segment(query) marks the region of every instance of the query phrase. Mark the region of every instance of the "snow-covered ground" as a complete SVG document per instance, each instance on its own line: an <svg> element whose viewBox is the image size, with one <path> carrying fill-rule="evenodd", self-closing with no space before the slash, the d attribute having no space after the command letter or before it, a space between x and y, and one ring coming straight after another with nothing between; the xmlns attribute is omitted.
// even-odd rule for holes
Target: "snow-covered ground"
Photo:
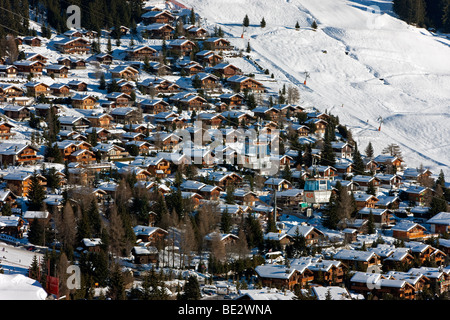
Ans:
<svg viewBox="0 0 450 320"><path fill-rule="evenodd" d="M220 26L233 45L245 51L248 41L252 49L250 55L255 62L275 75L278 82L264 82L275 94L283 84L298 86L301 94L300 105L312 106L339 116L340 122L350 128L361 151L371 141L377 154L391 142L399 143L408 167L428 166L436 175L442 169L446 175L450 176L450 145L448 141L450 135L449 116L450 98L450 40L445 36L408 25L395 17L392 11L392 1L384 0L181 0L183 4L194 9L202 18L202 23L211 31ZM244 30L242 26L243 18L247 13L251 25ZM310 26L315 19L319 30L313 31ZM260 28L259 24L263 16L266 22L266 28ZM254 67L249 64L244 72L254 72ZM311 75L304 86L305 72ZM296 21L301 26L300 30L295 29ZM378 132L380 116L383 122Z"/></svg>

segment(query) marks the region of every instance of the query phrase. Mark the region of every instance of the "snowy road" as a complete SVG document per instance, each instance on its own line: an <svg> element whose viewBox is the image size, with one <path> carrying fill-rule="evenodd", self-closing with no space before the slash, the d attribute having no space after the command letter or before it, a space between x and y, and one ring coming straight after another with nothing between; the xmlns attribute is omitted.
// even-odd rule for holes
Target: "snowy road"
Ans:
<svg viewBox="0 0 450 320"><path fill-rule="evenodd" d="M28 270L31 265L34 256L38 257L38 261L42 260L43 254L35 252L29 251L22 247L15 247L6 243L0 242L0 266L4 271L5 274L14 273L19 273L24 275L28 275Z"/></svg>

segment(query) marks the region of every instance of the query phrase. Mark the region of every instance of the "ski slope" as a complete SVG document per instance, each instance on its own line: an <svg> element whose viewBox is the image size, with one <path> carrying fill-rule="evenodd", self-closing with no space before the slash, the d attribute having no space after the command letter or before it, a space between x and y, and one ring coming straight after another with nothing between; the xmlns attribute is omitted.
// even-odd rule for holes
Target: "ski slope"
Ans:
<svg viewBox="0 0 450 320"><path fill-rule="evenodd" d="M406 164L410 167L428 166L435 175L442 169L446 175L450 177L450 113L450 41L447 37L408 25L395 17L392 11L392 2L387 0L180 0L202 17L202 25L212 31L215 26L221 27L233 45L244 50L250 41L252 60L275 75L276 83L266 83L276 94L283 84L299 86L302 106L312 106L339 116L340 122L350 128L361 152L371 141L376 153L380 153L384 147L393 142L400 145ZM242 26L243 17L247 14L251 24L245 31ZM314 32L310 27L314 19L320 28ZM266 28L260 28L259 24L263 16L266 22ZM310 75L305 86L305 70ZM380 116L383 120L380 132L378 128ZM246 72L254 72L250 63ZM301 26L300 30L294 29L296 22Z"/></svg>

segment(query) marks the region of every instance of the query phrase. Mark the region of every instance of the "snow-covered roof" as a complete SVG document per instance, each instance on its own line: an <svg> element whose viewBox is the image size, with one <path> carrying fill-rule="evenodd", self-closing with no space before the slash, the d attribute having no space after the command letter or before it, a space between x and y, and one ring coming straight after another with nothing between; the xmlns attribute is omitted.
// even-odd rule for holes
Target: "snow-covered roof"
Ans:
<svg viewBox="0 0 450 320"><path fill-rule="evenodd" d="M340 287L336 286L332 286L322 287L316 286L311 288L315 297L319 300L327 300L328 296L330 300L352 300L351 296L347 289L345 288Z"/></svg>
<svg viewBox="0 0 450 320"><path fill-rule="evenodd" d="M437 224L450 226L450 212L440 212L431 218L427 220L427 223L432 224Z"/></svg>
<svg viewBox="0 0 450 320"><path fill-rule="evenodd" d="M45 300L48 296L47 292L43 289L41 285L38 281L25 276L21 274L0 274L0 300Z"/></svg>

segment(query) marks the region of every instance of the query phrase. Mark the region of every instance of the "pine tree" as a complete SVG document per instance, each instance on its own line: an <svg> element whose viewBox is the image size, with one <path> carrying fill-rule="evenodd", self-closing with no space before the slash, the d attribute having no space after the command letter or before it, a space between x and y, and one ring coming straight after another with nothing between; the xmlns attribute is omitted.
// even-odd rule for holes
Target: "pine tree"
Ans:
<svg viewBox="0 0 450 320"><path fill-rule="evenodd" d="M126 298L125 287L125 283L123 275L119 265L115 264L113 269L111 273L111 276L109 280L109 284L107 293L108 297L112 300L125 300Z"/></svg>
<svg viewBox="0 0 450 320"><path fill-rule="evenodd" d="M325 210L324 209L322 224L327 228L332 229L336 229L340 220L339 218L338 211L338 198L336 194L337 193L332 193L329 200L328 204ZM336 188L339 192L340 183L338 181Z"/></svg>
<svg viewBox="0 0 450 320"><path fill-rule="evenodd" d="M43 223L38 219L34 219L31 224L28 233L28 241L33 244L41 246L45 245L44 233L45 231Z"/></svg>
<svg viewBox="0 0 450 320"><path fill-rule="evenodd" d="M193 26L194 25L196 24L196 15L193 8L192 7L190 14L190 22Z"/></svg>
<svg viewBox="0 0 450 320"><path fill-rule="evenodd" d="M184 289L184 292L181 297L181 300L198 300L201 298L200 287L197 279L196 276L192 275L188 278L187 284L186 282Z"/></svg>
<svg viewBox="0 0 450 320"><path fill-rule="evenodd" d="M266 22L264 18L265 17L263 17L260 23L260 27L263 28L267 27L266 26Z"/></svg>
<svg viewBox="0 0 450 320"><path fill-rule="evenodd" d="M91 230L92 236L95 237L99 237L101 232L102 224L101 218L96 199L92 199L89 207L87 213L87 219L88 219Z"/></svg>
<svg viewBox="0 0 450 320"><path fill-rule="evenodd" d="M112 48L111 37L108 37L107 46L107 52L108 54L112 54Z"/></svg>
<svg viewBox="0 0 450 320"><path fill-rule="evenodd" d="M285 166L282 173L282 178L290 182L292 182L292 172L289 165L285 165Z"/></svg>
<svg viewBox="0 0 450 320"><path fill-rule="evenodd" d="M321 151L321 155L320 164L326 166L334 166L336 163L335 153L334 152L331 143L331 141L327 140L325 140Z"/></svg>
<svg viewBox="0 0 450 320"><path fill-rule="evenodd" d="M234 204L235 202L235 198L234 194L235 190L233 186L232 185L228 185L230 186L227 186L226 191L225 202L228 204Z"/></svg>
<svg viewBox="0 0 450 320"><path fill-rule="evenodd" d="M372 159L374 156L374 150L371 142L369 142L365 150L365 154L368 159Z"/></svg>
<svg viewBox="0 0 450 320"><path fill-rule="evenodd" d="M38 211L42 210L43 206L43 202L46 197L46 191L43 185L41 184L39 175L35 172L32 176L30 180L30 188L28 194L27 193L28 200L27 205L28 203L28 209L32 211Z"/></svg>
<svg viewBox="0 0 450 320"><path fill-rule="evenodd" d="M300 29L300 26L298 20L295 25L295 29L298 30Z"/></svg>
<svg viewBox="0 0 450 320"><path fill-rule="evenodd" d="M244 19L243 20L243 26L245 27L249 27L249 19L248 15L245 15Z"/></svg>
<svg viewBox="0 0 450 320"><path fill-rule="evenodd" d="M230 214L227 209L225 209L221 216L221 231L226 234L231 232L232 224L232 219Z"/></svg>
<svg viewBox="0 0 450 320"><path fill-rule="evenodd" d="M40 266L36 255L34 255L32 261L32 262L28 270L28 276L32 279L39 280L41 277Z"/></svg>
<svg viewBox="0 0 450 320"><path fill-rule="evenodd" d="M367 231L368 234L373 234L375 233L374 218L372 210L370 210L368 218Z"/></svg>
<svg viewBox="0 0 450 320"><path fill-rule="evenodd" d="M314 20L311 25L311 27L315 32L317 30L318 26L315 20Z"/></svg>
<svg viewBox="0 0 450 320"><path fill-rule="evenodd" d="M251 48L250 43L249 41L247 44L246 52L249 53L251 52Z"/></svg>
<svg viewBox="0 0 450 320"><path fill-rule="evenodd" d="M448 207L444 194L443 190L440 184L438 184L435 189L435 192L433 197L430 202L429 209L427 214L430 218L437 214L441 212L446 212L448 208Z"/></svg>
<svg viewBox="0 0 450 320"><path fill-rule="evenodd" d="M357 147L357 144L355 144L354 150L352 158L353 162L353 171L354 171L356 175L364 175L365 173L365 166L360 153Z"/></svg>
<svg viewBox="0 0 450 320"><path fill-rule="evenodd" d="M437 179L436 180L435 184L436 186L439 185L442 187L440 188L445 188L445 176L443 170L441 169Z"/></svg>

